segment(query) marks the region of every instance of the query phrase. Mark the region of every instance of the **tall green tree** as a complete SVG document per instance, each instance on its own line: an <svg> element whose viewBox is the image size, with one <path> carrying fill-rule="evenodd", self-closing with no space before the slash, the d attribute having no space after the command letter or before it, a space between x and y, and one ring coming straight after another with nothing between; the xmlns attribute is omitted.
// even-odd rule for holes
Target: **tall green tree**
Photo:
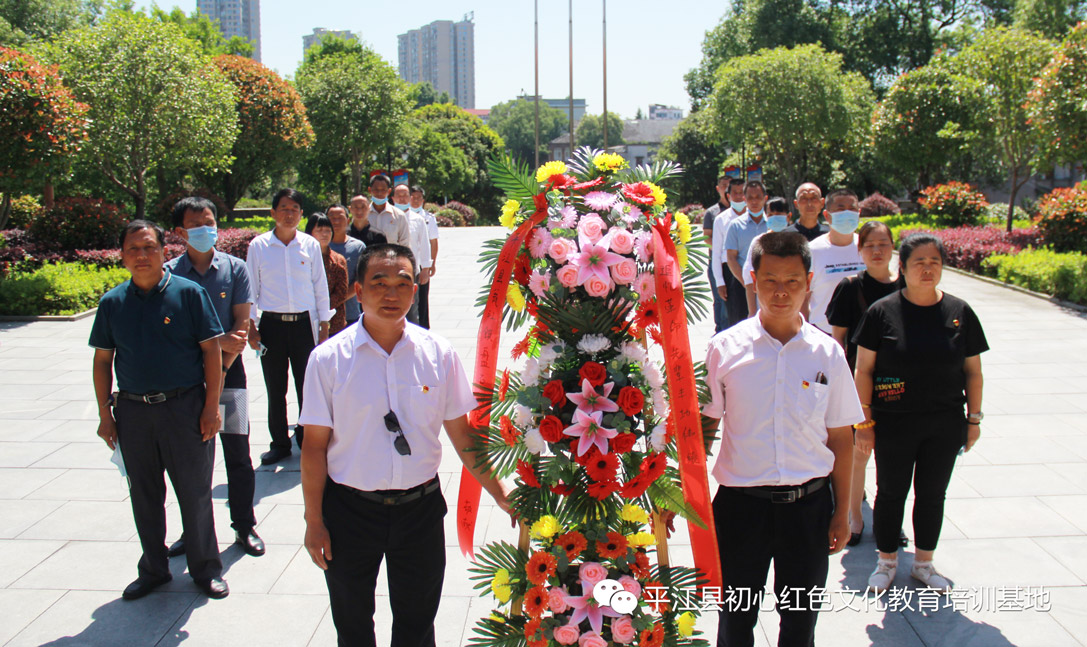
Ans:
<svg viewBox="0 0 1087 647"><path fill-rule="evenodd" d="M47 55L59 65L63 77L78 99L89 105L88 141L82 153L88 163L133 201L137 218L146 216L148 174L164 163L209 171L229 165L231 148L238 130L232 86L176 25L165 24L137 14L114 12L98 26L69 31L46 48Z"/></svg>
<svg viewBox="0 0 1087 647"><path fill-rule="evenodd" d="M67 30L94 24L101 14L103 4L101 0L0 0L0 46L19 47L31 42L45 42Z"/></svg>
<svg viewBox="0 0 1087 647"><path fill-rule="evenodd" d="M578 123L575 132L576 141L578 146L588 146L594 148L603 148L604 141L603 134L603 115L585 114ZM618 114L609 111L607 116L608 136L608 147L624 145L623 132L624 122Z"/></svg>
<svg viewBox="0 0 1087 647"><path fill-rule="evenodd" d="M836 161L859 150L866 139L873 102L873 93L867 81L859 73L843 71L841 55L829 52L817 45L803 45L791 49L779 48L730 60L719 71L710 110L720 139L729 138L738 148L742 143L781 175L768 180L781 191L790 192L801 182L817 174L826 174ZM737 101L736 97L757 97L762 109L753 109L747 101Z"/></svg>
<svg viewBox="0 0 1087 647"><path fill-rule="evenodd" d="M709 111L703 110L691 114L677 125L673 132L663 142L657 157L681 164L684 172L671 181L677 196L677 204L692 203L712 205L718 198L714 188L729 149L712 123L712 115Z"/></svg>
<svg viewBox="0 0 1087 647"><path fill-rule="evenodd" d="M405 133L406 147L406 165L410 169L412 182L424 186L429 195L446 197L459 196L469 189L474 179L474 175L469 158L462 150L452 145L449 138L425 120L409 120Z"/></svg>
<svg viewBox="0 0 1087 647"><path fill-rule="evenodd" d="M485 211L501 196L491 182L488 171L488 160L500 154L506 148L503 139L479 118L452 103L430 105L414 110L410 115L411 121L425 124L448 139L452 146L466 155L471 183L460 192L452 191L445 195L473 205Z"/></svg>
<svg viewBox="0 0 1087 647"><path fill-rule="evenodd" d="M488 123L491 128L501 136L511 154L525 163L533 164L535 160L535 101L519 99L498 104L492 107ZM568 124L567 113L549 106L541 101L539 107L540 139L540 154L546 156L548 143L563 133Z"/></svg>
<svg viewBox="0 0 1087 647"><path fill-rule="evenodd" d="M1083 0L1016 0L1014 14L1013 26L1017 28L1034 31L1048 38L1057 40L1061 39L1079 22L1087 18L1087 3Z"/></svg>
<svg viewBox="0 0 1087 647"><path fill-rule="evenodd" d="M342 160L341 168L346 167L350 180L350 189L357 193L362 191L364 171L377 162L387 160L400 135L404 118L410 107L406 84L399 79L394 68L370 49L363 47L361 53L340 53L309 58L300 66L296 75L296 85L306 107L308 117L316 135L315 153L331 163Z"/></svg>
<svg viewBox="0 0 1087 647"><path fill-rule="evenodd" d="M271 179L284 173L299 160L299 152L313 144L314 136L301 99L291 84L262 64L241 56L221 55L213 59L214 64L233 85L236 111L240 130L231 149L232 163L227 167L202 175L203 181L222 198L228 209L232 209L251 186L265 179Z"/></svg>
<svg viewBox="0 0 1087 647"><path fill-rule="evenodd" d="M453 99L447 91L438 92L429 81L423 81L412 84L409 89L409 97L414 103L414 108L419 108L433 104L446 104L453 103Z"/></svg>
<svg viewBox="0 0 1087 647"><path fill-rule="evenodd" d="M1035 87L1031 90L1027 107L1029 123L1037 135L1041 152L1041 160L1048 164L1060 163L1071 164L1087 161L1087 85L1084 81L1087 77L1087 22L1080 24L1069 33L1035 82Z"/></svg>
<svg viewBox="0 0 1087 647"><path fill-rule="evenodd" d="M1007 217L1007 231L1011 231L1015 205L1019 190L1030 177L1032 167L1037 161L1039 150L1038 139L1028 120L1027 101L1035 80L1049 61L1054 50L1053 44L1032 32L996 27L986 31L955 58L955 67L959 73L974 78L979 82L988 101L987 112L989 124L986 134L980 141L983 146L995 146L999 163L1008 180L1009 192L1009 207Z"/></svg>
<svg viewBox="0 0 1087 647"><path fill-rule="evenodd" d="M159 21L172 23L178 26L186 37L200 44L205 54L212 56L228 54L247 57L251 57L255 49L254 44L244 37L238 36L233 36L228 39L223 36L220 30L218 21L213 21L205 14L195 11L190 15L186 15L180 8L175 7L169 13L156 6L151 9L151 16Z"/></svg>

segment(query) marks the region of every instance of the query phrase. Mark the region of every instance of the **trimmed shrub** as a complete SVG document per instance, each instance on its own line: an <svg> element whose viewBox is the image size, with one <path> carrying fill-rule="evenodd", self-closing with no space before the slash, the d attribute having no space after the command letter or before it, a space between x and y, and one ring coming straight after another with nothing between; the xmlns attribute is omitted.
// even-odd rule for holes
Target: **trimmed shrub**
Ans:
<svg viewBox="0 0 1087 647"><path fill-rule="evenodd" d="M444 205L443 210L454 210L462 216L462 223L456 226L472 226L477 222L478 216L478 212L472 207L457 201L450 201Z"/></svg>
<svg viewBox="0 0 1087 647"><path fill-rule="evenodd" d="M995 255L984 260L982 264L984 271L1002 281L1079 303L1087 304L1087 256L1080 253L1060 253L1047 249L1027 249L1016 253Z"/></svg>
<svg viewBox="0 0 1087 647"><path fill-rule="evenodd" d="M885 197L881 193L875 192L860 202L860 218L872 218L899 214L900 210L896 202Z"/></svg>
<svg viewBox="0 0 1087 647"><path fill-rule="evenodd" d="M78 198L63 198L57 200L54 208L41 211L32 221L28 231L32 241L46 249L62 251L73 251L79 249L101 249L117 247L119 236L126 222L118 207L100 199Z"/></svg>
<svg viewBox="0 0 1087 647"><path fill-rule="evenodd" d="M438 227L454 227L453 221L449 217L442 215L435 215L436 222Z"/></svg>
<svg viewBox="0 0 1087 647"><path fill-rule="evenodd" d="M1042 232L1045 242L1058 252L1078 252L1087 253L1087 188L1075 187L1073 188L1058 188L1042 197L1038 204L1037 228Z"/></svg>
<svg viewBox="0 0 1087 647"><path fill-rule="evenodd" d="M46 264L30 272L13 274L0 281L0 314L25 316L48 315L70 315L95 307L103 294L129 278L129 273L122 268L105 268L91 267L77 263Z"/></svg>
<svg viewBox="0 0 1087 647"><path fill-rule="evenodd" d="M950 182L929 187L922 191L922 196L918 201L921 208L921 215L933 216L943 227L957 227L965 225L976 225L988 212L989 204L983 195L968 184L957 182Z"/></svg>
<svg viewBox="0 0 1087 647"><path fill-rule="evenodd" d="M425 202L423 206L424 210L432 214L434 214L443 208L439 204L432 202Z"/></svg>
<svg viewBox="0 0 1087 647"><path fill-rule="evenodd" d="M454 209L442 208L434 215L439 222L439 226L441 226L441 219L444 218L450 221L452 226L458 227L465 226L465 221L463 215L458 211Z"/></svg>
<svg viewBox="0 0 1087 647"><path fill-rule="evenodd" d="M996 203L990 205L987 211L987 220L989 224L996 226L1006 226L1008 209L1008 203ZM1019 206L1015 206L1013 213L1013 228L1028 228L1032 226L1032 219L1027 210Z"/></svg>
<svg viewBox="0 0 1087 647"><path fill-rule="evenodd" d="M1039 246L1041 239L1040 231L1033 229L1015 229L1010 233L996 227L963 227L938 230L924 229L906 229L901 232L901 238L921 230L937 235L945 246L948 256L948 265L975 273L980 273L983 261L990 256L996 254L1013 254L1028 247ZM900 241L900 237L895 238Z"/></svg>
<svg viewBox="0 0 1087 647"><path fill-rule="evenodd" d="M42 209L41 204L33 196L25 195L13 198L11 204L11 211L9 215L9 219L6 226L13 228L26 229L30 225L34 218L38 216Z"/></svg>

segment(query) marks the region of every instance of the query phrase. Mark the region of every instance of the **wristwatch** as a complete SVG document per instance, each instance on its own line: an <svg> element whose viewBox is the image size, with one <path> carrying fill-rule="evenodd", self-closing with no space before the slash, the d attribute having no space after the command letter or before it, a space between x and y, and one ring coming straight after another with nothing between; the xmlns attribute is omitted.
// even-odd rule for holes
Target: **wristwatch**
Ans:
<svg viewBox="0 0 1087 647"><path fill-rule="evenodd" d="M967 415L967 420L968 424L979 425L982 421L985 415L981 412L978 412Z"/></svg>

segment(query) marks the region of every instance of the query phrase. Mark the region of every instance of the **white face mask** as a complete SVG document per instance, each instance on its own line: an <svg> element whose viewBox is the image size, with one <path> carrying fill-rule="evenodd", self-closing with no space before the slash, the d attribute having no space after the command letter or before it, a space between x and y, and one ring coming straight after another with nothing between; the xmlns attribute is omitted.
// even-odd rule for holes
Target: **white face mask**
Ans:
<svg viewBox="0 0 1087 647"><path fill-rule="evenodd" d="M844 210L832 213L830 227L835 231L841 234L852 234L858 227L860 218L859 211Z"/></svg>

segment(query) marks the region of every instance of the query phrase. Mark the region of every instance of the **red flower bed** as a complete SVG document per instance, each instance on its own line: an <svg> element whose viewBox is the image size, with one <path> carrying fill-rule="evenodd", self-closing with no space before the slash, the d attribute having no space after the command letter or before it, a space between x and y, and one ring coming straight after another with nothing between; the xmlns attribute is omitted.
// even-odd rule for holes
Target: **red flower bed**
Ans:
<svg viewBox="0 0 1087 647"><path fill-rule="evenodd" d="M1042 236L1037 229L1014 229L1010 234L1001 228L989 227L961 226L956 228L933 231L921 229L902 231L901 239L913 233L923 232L934 234L942 240L949 258L948 265L975 273L981 273L981 262L992 254L1013 254L1027 247L1039 247L1042 243Z"/></svg>

